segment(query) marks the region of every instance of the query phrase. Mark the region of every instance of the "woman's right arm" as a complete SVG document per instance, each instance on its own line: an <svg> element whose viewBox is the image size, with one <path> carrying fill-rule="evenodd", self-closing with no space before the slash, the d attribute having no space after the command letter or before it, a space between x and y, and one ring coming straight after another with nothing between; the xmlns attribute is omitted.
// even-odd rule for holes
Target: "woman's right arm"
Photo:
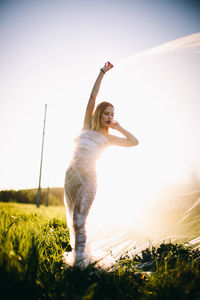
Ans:
<svg viewBox="0 0 200 300"><path fill-rule="evenodd" d="M83 129L90 129L91 125L91 121L92 113L93 113L96 101L96 98L98 94L100 88L101 82L103 78L105 73L113 67L113 66L111 63L107 62L104 66L100 71L100 72L96 80L91 93L87 106L85 114L84 122L83 127Z"/></svg>

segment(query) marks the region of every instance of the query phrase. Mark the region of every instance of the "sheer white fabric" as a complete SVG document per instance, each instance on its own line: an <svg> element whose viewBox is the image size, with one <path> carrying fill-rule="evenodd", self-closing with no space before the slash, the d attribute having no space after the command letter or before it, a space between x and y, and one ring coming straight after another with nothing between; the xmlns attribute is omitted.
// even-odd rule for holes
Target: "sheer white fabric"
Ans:
<svg viewBox="0 0 200 300"><path fill-rule="evenodd" d="M86 234L86 220L91 206L95 198L97 185L96 168L96 162L102 151L108 144L106 136L96 131L90 130L84 130L76 140L76 146L72 160L66 172L64 189L65 187L65 201L67 220L67 224L70 231L70 240L73 250L71 253L65 255L64 261L69 265L86 266L94 260L86 244L87 237Z"/></svg>

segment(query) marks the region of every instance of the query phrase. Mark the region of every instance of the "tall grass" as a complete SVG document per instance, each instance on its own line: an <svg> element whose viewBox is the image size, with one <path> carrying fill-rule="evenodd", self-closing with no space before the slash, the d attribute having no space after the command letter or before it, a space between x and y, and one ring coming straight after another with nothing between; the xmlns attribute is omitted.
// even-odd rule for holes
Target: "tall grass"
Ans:
<svg viewBox="0 0 200 300"><path fill-rule="evenodd" d="M59 209L54 207L46 209L43 206L39 211L32 205L21 205L17 204L13 205L9 205L1 205L0 218L0 260L1 272L0 271L1 280L0 281L3 287L10 294L16 295L16 291L23 294L30 293L29 300L31 296L35 299L37 292L45 286L51 286L55 279L60 275L61 259L64 250L70 250L69 235L66 228L66 224L63 213L59 212L62 217L58 218L54 217L56 215L55 210Z"/></svg>
<svg viewBox="0 0 200 300"><path fill-rule="evenodd" d="M19 297L21 299L47 299L104 300L113 299L117 300L130 299L177 299L200 299L200 251L182 245L172 244L161 244L158 248L152 247L143 250L140 254L130 257L124 254L110 270L104 270L91 265L83 270L77 268L65 267L62 262L63 252L71 250L63 207L42 207L38 209L32 205L8 204L0 204L0 273L1 295L5 295L3 299L11 299Z"/></svg>

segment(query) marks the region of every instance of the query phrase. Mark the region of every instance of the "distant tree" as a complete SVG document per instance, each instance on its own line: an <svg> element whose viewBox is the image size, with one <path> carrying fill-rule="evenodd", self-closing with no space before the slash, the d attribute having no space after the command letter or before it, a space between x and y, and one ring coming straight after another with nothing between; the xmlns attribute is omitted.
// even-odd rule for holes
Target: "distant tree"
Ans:
<svg viewBox="0 0 200 300"><path fill-rule="evenodd" d="M37 189L26 189L24 190L17 190L19 191L13 190L6 190L0 191L0 201L3 202L11 202L24 203L35 204L36 202ZM49 205L63 205L64 189L62 188L49 188ZM41 193L41 204L45 205L46 203L46 196L47 190L46 188L42 188Z"/></svg>

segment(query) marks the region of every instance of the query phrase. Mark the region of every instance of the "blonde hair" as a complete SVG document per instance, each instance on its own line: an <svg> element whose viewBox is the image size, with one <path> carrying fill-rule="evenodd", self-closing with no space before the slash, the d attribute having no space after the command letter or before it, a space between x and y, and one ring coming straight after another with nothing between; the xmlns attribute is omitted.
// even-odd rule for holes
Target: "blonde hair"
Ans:
<svg viewBox="0 0 200 300"><path fill-rule="evenodd" d="M91 129L94 130L98 130L100 126L100 119L102 114L106 108L106 107L110 106L114 108L114 107L111 103L107 102L104 101L97 105L97 106L93 115L92 114L91 125Z"/></svg>

